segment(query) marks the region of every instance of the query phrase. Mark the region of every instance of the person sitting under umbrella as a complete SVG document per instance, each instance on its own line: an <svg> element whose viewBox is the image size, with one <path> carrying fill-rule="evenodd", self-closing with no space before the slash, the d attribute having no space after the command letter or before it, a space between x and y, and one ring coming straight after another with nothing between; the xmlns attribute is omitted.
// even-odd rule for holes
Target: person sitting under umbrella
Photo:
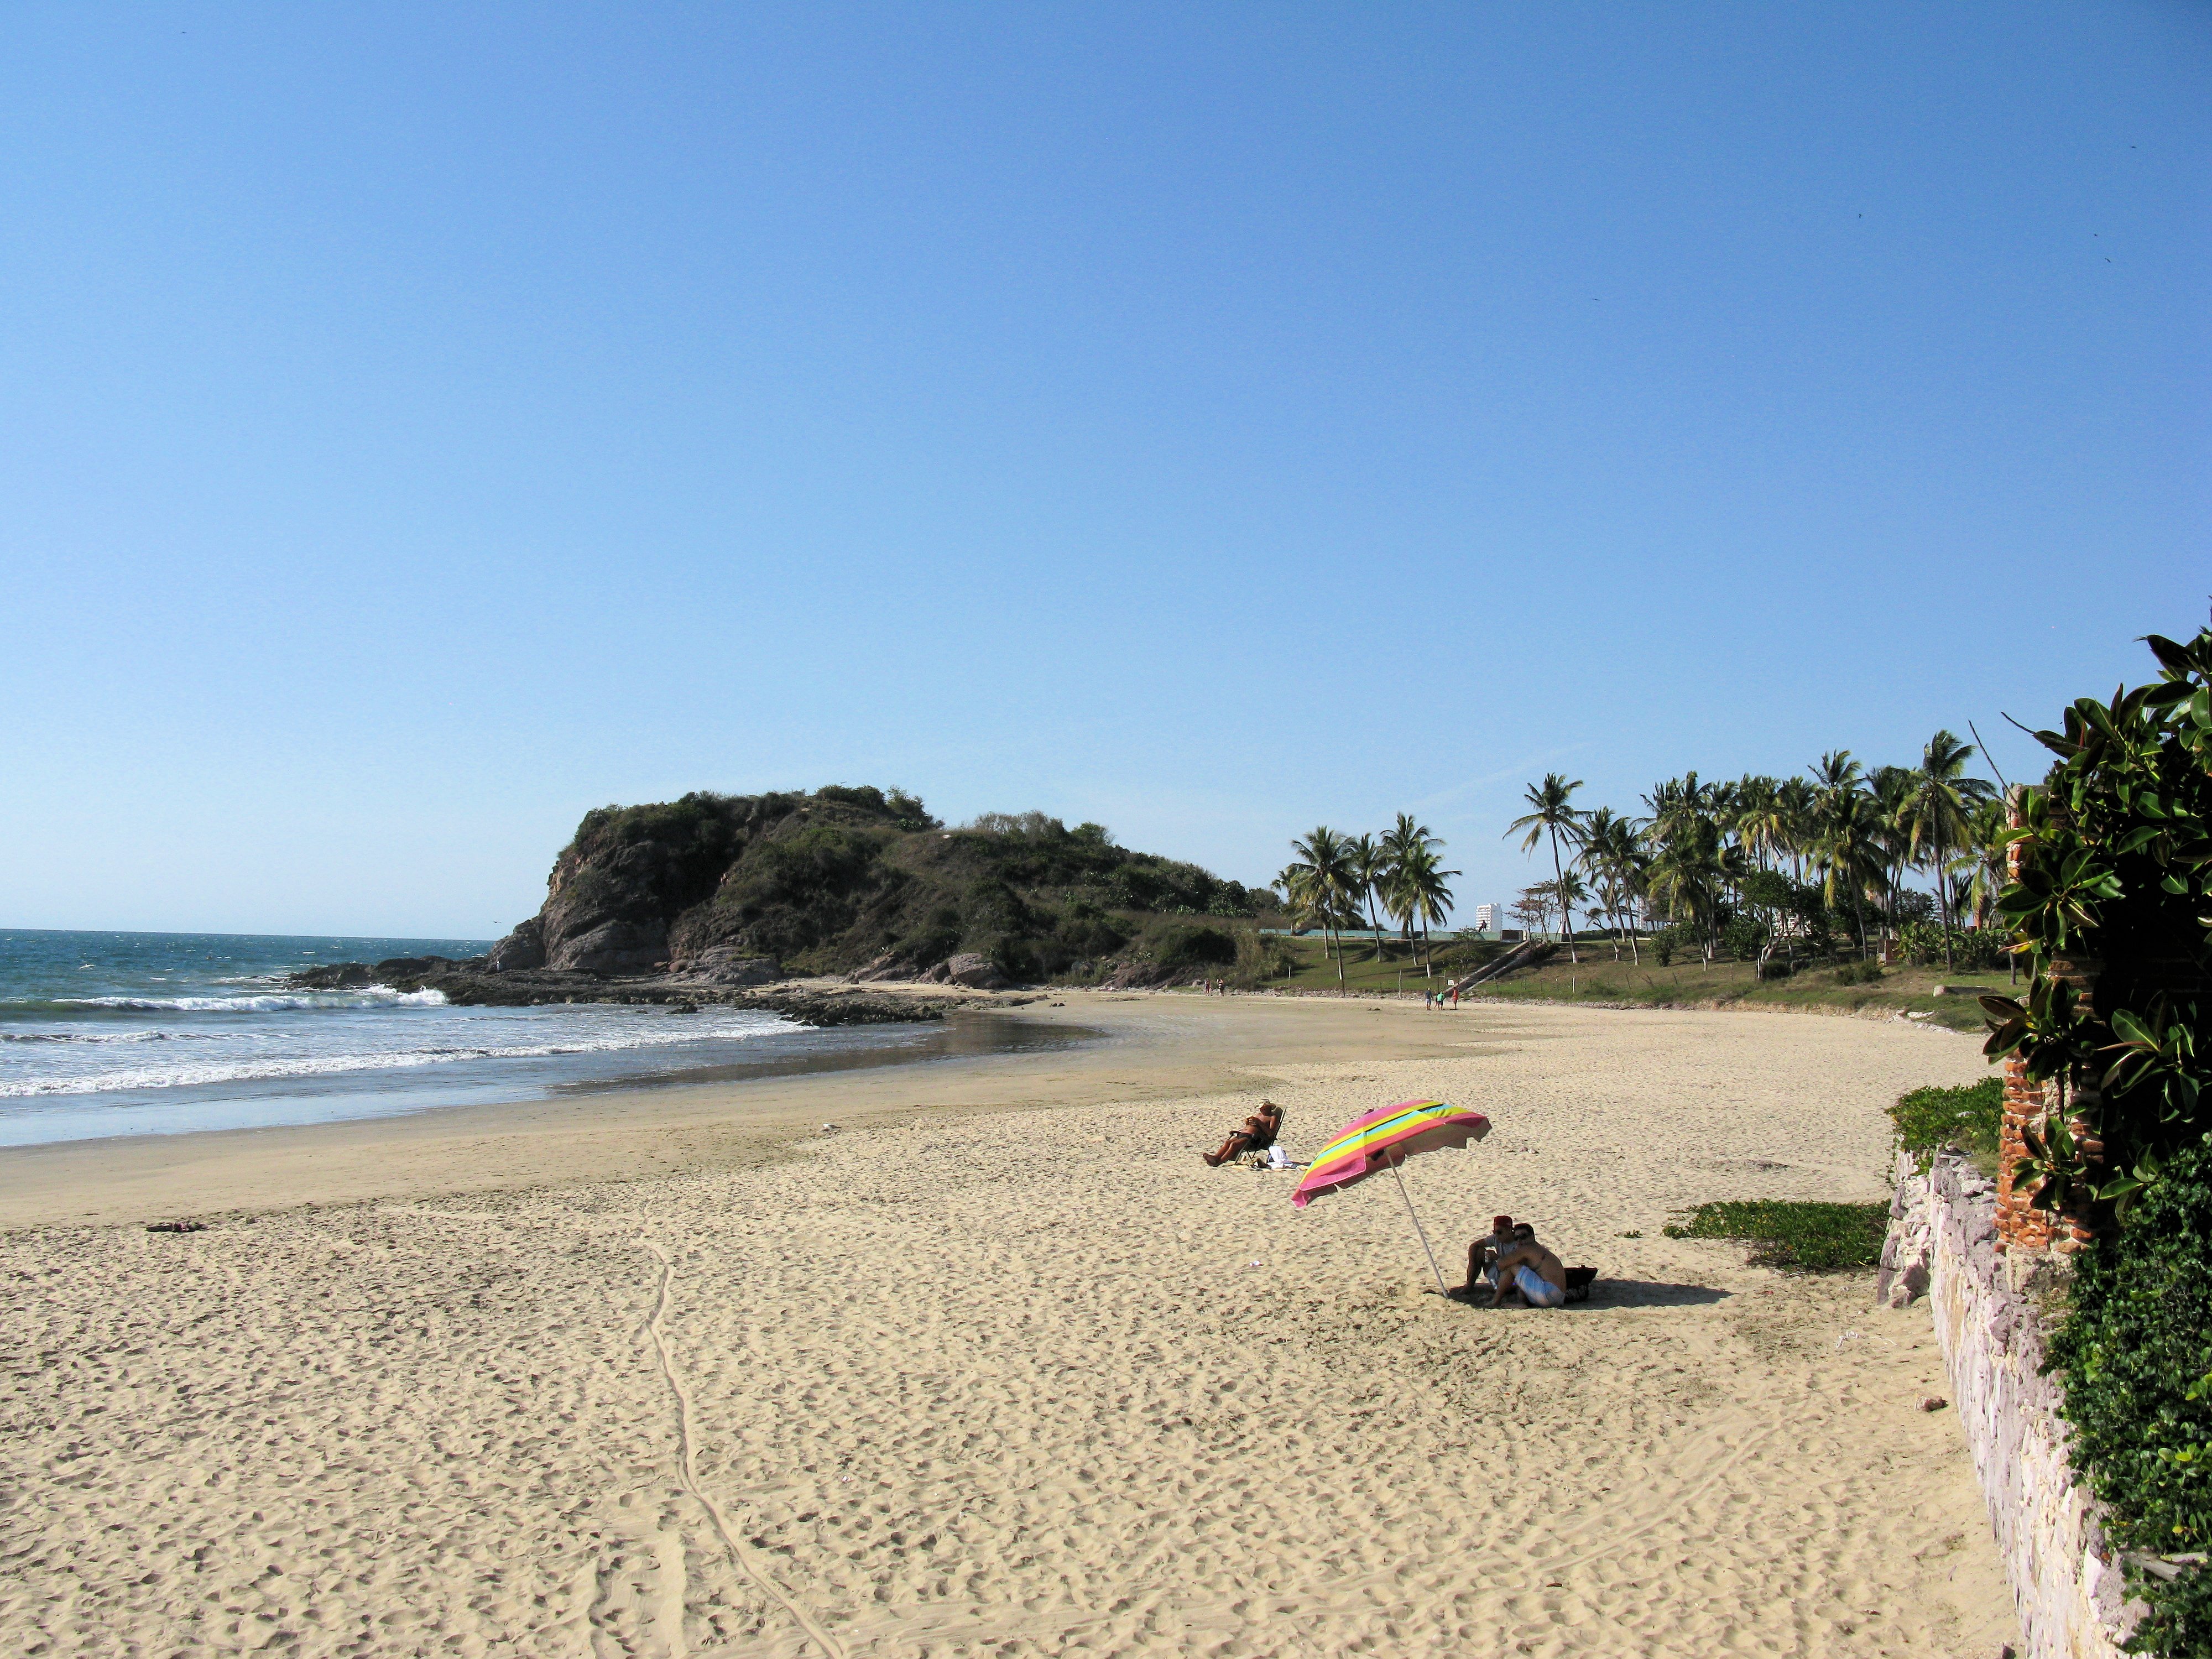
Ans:
<svg viewBox="0 0 2212 1659"><path fill-rule="evenodd" d="M1568 1270L1555 1255L1535 1241L1533 1228L1524 1222L1515 1228L1512 1246L1498 1255L1493 1271L1494 1289L1491 1306L1498 1306L1510 1290L1517 1291L1528 1307L1557 1308L1565 1301Z"/></svg>
<svg viewBox="0 0 2212 1659"><path fill-rule="evenodd" d="M1264 1099L1257 1113L1247 1119L1243 1129L1231 1133L1217 1152L1201 1155L1208 1166L1218 1167L1247 1153L1263 1151L1273 1146L1279 1133L1283 1119L1283 1109Z"/></svg>
<svg viewBox="0 0 2212 1659"><path fill-rule="evenodd" d="M1452 1294L1471 1296L1480 1287L1495 1286L1495 1258L1510 1249L1516 1242L1516 1225L1510 1215L1495 1215L1492 1232L1469 1244L1466 1282Z"/></svg>

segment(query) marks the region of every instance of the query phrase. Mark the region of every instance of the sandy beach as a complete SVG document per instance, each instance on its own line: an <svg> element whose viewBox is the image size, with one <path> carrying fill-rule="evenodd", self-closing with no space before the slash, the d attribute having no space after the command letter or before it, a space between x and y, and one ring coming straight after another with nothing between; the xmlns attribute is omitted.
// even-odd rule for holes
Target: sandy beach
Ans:
<svg viewBox="0 0 2212 1659"><path fill-rule="evenodd" d="M1068 994L1018 1012L1105 1034L1083 1048L291 1129L62 1146L0 1154L6 1374L0 1649L24 1655L891 1656L1167 1653L1992 1655L2017 1635L1955 1414L1920 1407L1946 1389L1925 1310L1876 1312L1869 1274L1800 1278L1745 1266L1741 1245L1662 1237L1669 1211L1718 1197L1886 1199L1889 1102L1903 1089L1982 1074L1973 1039L1897 1023L1802 1016ZM1288 1177L1199 1161L1264 1092L1285 1105L1294 1152L1373 1105L1433 1094L1491 1115L1489 1140L1414 1163L1407 1182L1451 1275L1494 1210L1531 1218L1563 1256L1605 1275L1587 1308L1477 1310L1437 1297L1395 1189L1373 1182L1296 1212ZM190 1216L204 1231L154 1234L146 1223Z"/></svg>

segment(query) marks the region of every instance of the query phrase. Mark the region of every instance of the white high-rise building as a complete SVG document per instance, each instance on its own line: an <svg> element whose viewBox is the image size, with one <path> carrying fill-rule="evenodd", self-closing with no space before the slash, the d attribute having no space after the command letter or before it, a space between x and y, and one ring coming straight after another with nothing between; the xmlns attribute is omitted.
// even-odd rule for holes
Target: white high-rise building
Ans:
<svg viewBox="0 0 2212 1659"><path fill-rule="evenodd" d="M1494 904L1486 903L1477 906L1474 914L1476 931L1485 933L1494 931L1498 924L1499 907Z"/></svg>

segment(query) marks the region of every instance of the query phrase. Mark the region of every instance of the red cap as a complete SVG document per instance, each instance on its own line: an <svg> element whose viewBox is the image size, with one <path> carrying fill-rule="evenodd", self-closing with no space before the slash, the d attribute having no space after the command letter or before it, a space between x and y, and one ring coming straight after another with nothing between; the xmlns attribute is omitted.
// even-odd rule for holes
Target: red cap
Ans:
<svg viewBox="0 0 2212 1659"><path fill-rule="evenodd" d="M1512 1219L1510 1215L1498 1215L1493 1218L1493 1233L1502 1235L1510 1231L1513 1224Z"/></svg>

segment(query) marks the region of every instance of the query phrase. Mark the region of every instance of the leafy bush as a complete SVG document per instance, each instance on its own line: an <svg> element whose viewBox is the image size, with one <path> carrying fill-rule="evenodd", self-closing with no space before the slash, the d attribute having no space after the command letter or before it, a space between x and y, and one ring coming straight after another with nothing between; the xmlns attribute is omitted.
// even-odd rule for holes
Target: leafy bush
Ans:
<svg viewBox="0 0 2212 1659"><path fill-rule="evenodd" d="M1741 915L1729 924L1722 934L1721 948L1729 956L1739 961L1749 961L1757 958L1767 939L1770 931L1765 923L1748 915Z"/></svg>
<svg viewBox="0 0 2212 1659"><path fill-rule="evenodd" d="M1887 1228L1887 1205L1763 1200L1711 1202L1690 1211L1686 1220L1667 1224L1662 1231L1671 1238L1729 1238L1753 1240L1751 1263L1815 1273L1874 1267L1879 1260Z"/></svg>
<svg viewBox="0 0 2212 1659"><path fill-rule="evenodd" d="M2170 1556L2212 1549L2212 1136L2205 1136L2177 1153L2124 1226L2077 1258L2070 1313L2051 1341L2049 1367L2063 1377L2074 1466L2106 1508L2106 1531L2122 1548ZM2171 1582L2133 1572L2131 1587L2150 1605L2131 1650L2172 1656L2212 1654L2212 1575L2199 1565Z"/></svg>
<svg viewBox="0 0 2212 1659"><path fill-rule="evenodd" d="M1170 923L1154 929L1145 940L1149 956L1161 966L1170 968L1224 967L1235 964L1239 956L1237 936L1230 930L1203 925Z"/></svg>
<svg viewBox="0 0 2212 1659"><path fill-rule="evenodd" d="M1870 957L1860 962L1845 963L1835 971L1835 982L1839 985L1874 984L1884 978L1884 969L1878 960Z"/></svg>
<svg viewBox="0 0 2212 1659"><path fill-rule="evenodd" d="M1918 965L1936 965L1944 963L1947 931L1950 949L1951 966L1959 969L1984 972L2005 967L2012 942L2009 933L1993 928L1967 929L1954 927L1947 930L1939 924L1910 921L1900 929L1900 942L1910 960Z"/></svg>
<svg viewBox="0 0 2212 1659"><path fill-rule="evenodd" d="M2160 683L2118 693L2110 705L2080 698L2065 711L2063 731L2035 734L2058 758L2040 787L2021 792L2014 842L2020 869L1997 900L2032 971L2025 998L1984 997L1992 1059L2017 1054L2030 1080L2049 1084L2059 1099L2027 1141L2012 1180L2037 1205L2086 1223L2096 1242L2079 1255L2067 1310L2051 1341L2051 1368L2062 1376L2073 1465L2106 1505L2105 1528L2123 1547L2167 1554L2203 1552L2212 1539L2212 1145L2204 1094L2212 1085L2212 1019L2207 1019L2206 969L2212 943L2212 629L2185 645L2151 635ZM2164 1656L2212 1655L2212 1581L2200 1563L2170 1581L2132 1574L2150 1609L2130 1646ZM2086 963L2102 963L2092 997L2079 994Z"/></svg>
<svg viewBox="0 0 2212 1659"><path fill-rule="evenodd" d="M1991 1076L1972 1085L1952 1087L1928 1086L1902 1095L1887 1112L1895 1128L1897 1143L1902 1149L1920 1154L1919 1165L1924 1171L1934 1152L1952 1147L1994 1154L1998 1148L2003 1105L2002 1079Z"/></svg>

